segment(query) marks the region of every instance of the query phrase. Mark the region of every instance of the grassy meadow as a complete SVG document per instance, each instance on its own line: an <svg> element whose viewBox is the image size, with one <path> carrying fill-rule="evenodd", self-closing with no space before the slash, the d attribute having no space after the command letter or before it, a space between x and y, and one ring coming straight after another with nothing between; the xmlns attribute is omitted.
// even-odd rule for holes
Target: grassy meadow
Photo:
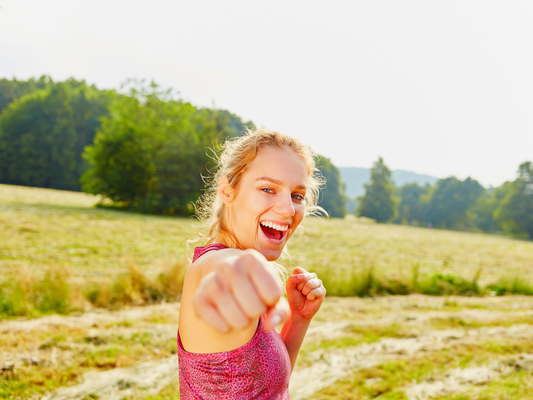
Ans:
<svg viewBox="0 0 533 400"><path fill-rule="evenodd" d="M533 399L533 297L523 295L533 293L533 243L492 235L378 224L350 217L344 219L308 218L301 232L290 241L289 252L281 261L289 270L297 266L319 273L329 295L309 331L291 381L291 399ZM0 185L0 399L179 399L175 342L181 283L193 245L187 250L186 239L194 238L201 225L193 219L137 215L93 207L100 199L80 193Z"/></svg>

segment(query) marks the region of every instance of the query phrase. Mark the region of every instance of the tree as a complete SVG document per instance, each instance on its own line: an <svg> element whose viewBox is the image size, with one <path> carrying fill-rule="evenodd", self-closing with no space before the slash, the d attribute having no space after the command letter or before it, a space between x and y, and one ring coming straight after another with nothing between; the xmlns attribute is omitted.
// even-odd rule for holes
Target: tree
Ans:
<svg viewBox="0 0 533 400"><path fill-rule="evenodd" d="M9 80L4 78L0 79L0 113L12 102L16 99L20 98L27 94L29 94L48 87L53 83L52 79L48 76L44 75L37 80L31 78L27 81L20 81L16 79Z"/></svg>
<svg viewBox="0 0 533 400"><path fill-rule="evenodd" d="M0 168L1 172L0 178L3 183L61 189L74 190L78 187L75 164L75 155L76 133L74 128L72 110L69 104L69 91L64 87L59 85L47 90L35 92L14 101L5 109L0 118Z"/></svg>
<svg viewBox="0 0 533 400"><path fill-rule="evenodd" d="M394 217L395 211L395 199L394 195L395 189L392 181L391 172L384 162L381 156L374 164L371 170L371 179L369 184L365 184L366 193L362 198L359 205L358 212L359 216L375 219L378 222L385 222L389 221Z"/></svg>
<svg viewBox="0 0 533 400"><path fill-rule="evenodd" d="M90 193L99 194L113 202L115 206L139 212L187 215L195 212L192 204L199 196L204 185L202 174L209 165L210 159L205 152L208 147L214 147L227 138L236 135L246 127L239 118L224 110L199 109L188 103L172 98L170 91L162 91L154 82L147 86L143 82L129 81L127 94L120 97L111 107L109 117L103 119L102 126L95 138L94 145L87 147L84 156L91 168L82 176L83 190Z"/></svg>
<svg viewBox="0 0 533 400"><path fill-rule="evenodd" d="M467 211L476 204L477 200L484 190L482 186L476 181L470 178L461 181L454 177L438 180L434 193L429 204L428 217L428 222L432 224L436 227L452 229L461 229L472 228L474 224L468 217Z"/></svg>
<svg viewBox="0 0 533 400"><path fill-rule="evenodd" d="M15 81L1 80L0 84L12 88L13 99L0 115L0 182L13 184L73 190L80 190L79 178L85 167L81 155L83 148L92 142L96 130L99 126L100 117L107 114L107 108L113 97L113 92L97 90L94 86L87 86L84 82L71 79L64 82L55 83L47 77L41 77L38 82L32 79L25 81ZM31 92L18 98L25 90Z"/></svg>
<svg viewBox="0 0 533 400"><path fill-rule="evenodd" d="M514 183L510 182L506 182L499 187L487 190L478 198L477 202L471 210L473 216L473 220L476 227L486 232L501 232L502 230L501 222L495 216L495 212L499 207L502 202L507 196L512 189Z"/></svg>
<svg viewBox="0 0 533 400"><path fill-rule="evenodd" d="M427 194L430 189L430 185L420 186L415 183L411 183L403 186L399 189L399 195L401 199L398 209L398 218L396 219L396 223L418 225L425 225L427 210L427 206L423 199L423 195Z"/></svg>
<svg viewBox="0 0 533 400"><path fill-rule="evenodd" d="M518 179L513 182L511 189L494 214L496 218L502 225L504 231L515 234L525 234L530 240L533 239L533 166L531 162L526 162L519 165Z"/></svg>
<svg viewBox="0 0 533 400"><path fill-rule="evenodd" d="M320 193L319 201L319 205L326 210L326 211L330 217L344 218L346 214L346 206L347 198L345 192L345 184L342 182L339 170L337 168L328 158L320 156L318 168L322 174L326 179L326 185Z"/></svg>

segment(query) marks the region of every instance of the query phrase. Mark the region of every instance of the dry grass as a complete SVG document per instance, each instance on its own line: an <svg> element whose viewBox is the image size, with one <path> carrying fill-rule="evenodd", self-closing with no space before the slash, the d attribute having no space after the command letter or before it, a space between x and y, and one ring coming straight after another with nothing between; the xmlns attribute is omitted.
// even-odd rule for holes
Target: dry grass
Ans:
<svg viewBox="0 0 533 400"><path fill-rule="evenodd" d="M162 304L178 299L187 263L186 239L194 236L198 223L188 219L137 215L91 207L99 200L83 194L0 185L0 313L12 319L14 315L35 316L54 312L71 313L71 316L0 322L0 369L0 398L35 399L58 388L81 384L84 374L133 368L141 363L162 362L174 355L178 304ZM311 367L317 355L374 345L384 340L416 340L428 330L467 332L498 327L506 329L532 322L533 298L521 296L483 297L458 297L453 294L476 294L475 284L479 294L501 294L529 290L533 281L533 243L489 235L374 224L352 218L343 220L311 218L304 223L305 235L291 239L291 257L281 261L290 269L298 266L318 272L325 282L329 295L305 342L297 368ZM518 353L533 353L532 339L477 341L472 336L472 343L383 361L368 368L346 372L344 378L312 396L318 399L404 399L413 379L420 383L436 377L446 377L450 369L479 365ZM517 370L478 387L474 392L448 394L449 399L531 398L530 372ZM129 399L177 399L177 378L155 394L132 386L131 396L118 387L117 394ZM432 292L452 294L444 297L416 295L375 297L366 299L330 297L332 293L361 296L388 293Z"/></svg>
<svg viewBox="0 0 533 400"><path fill-rule="evenodd" d="M436 274L448 275L462 278L466 281L472 282L481 268L481 273L479 281L480 285L487 285L502 280L517 277L527 282L533 282L533 242L522 241L494 235L460 232L395 225L384 225L361 222L353 217L349 217L343 220L336 219L312 218L305 222L303 238L294 238L290 247L292 251L290 266L300 266L306 269L328 271L334 280L343 281L350 277L352 273L362 277L372 267L375 276L407 282L411 282L414 268L418 268L418 275L421 280Z"/></svg>
<svg viewBox="0 0 533 400"><path fill-rule="evenodd" d="M122 369L127 370L143 363L160 361L164 366L176 352L177 304L165 304L86 314L75 317L63 317L65 325L47 323L23 326L17 321L0 322L0 364L16 363L13 375L0 376L0 398L17 398L28 399L63 387L79 385L87 372L102 372ZM430 330L452 330L452 337L461 338L461 332L522 325L532 321L533 298L514 296L479 298L452 297L448 298L411 295L398 297L385 297L365 299L328 297L312 328L315 333L306 340L296 369L311 367L318 354L337 352L342 355L347 350L375 344L388 339L412 341L412 346ZM490 333L478 336L467 335L464 340L448 344L446 349L433 350L429 347L414 354L395 354L394 350L387 353L392 357L367 368L343 371L344 378L311 397L336 399L369 398L378 391L387 396L403 396L414 378L418 382L445 374L448 369L480 364L518 353L532 353L533 335L523 339ZM158 395L146 393L147 388L131 386L116 387L117 395L133 388L134 394L117 398L138 399L178 399L177 370L173 381L165 386ZM501 376L502 380L516 379L525 372L517 371L511 375ZM489 390L492 386L488 383L480 388ZM136 379L142 383L145 378L139 374ZM330 324L337 324L337 328L332 330ZM361 383L369 381L370 388ZM315 375L306 378L315 381ZM147 381L154 378L148 374Z"/></svg>

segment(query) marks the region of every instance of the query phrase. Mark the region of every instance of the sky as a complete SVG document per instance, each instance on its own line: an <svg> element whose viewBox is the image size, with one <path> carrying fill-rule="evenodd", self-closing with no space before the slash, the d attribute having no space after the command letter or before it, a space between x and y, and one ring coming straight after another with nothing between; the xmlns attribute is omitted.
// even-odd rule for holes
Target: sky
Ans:
<svg viewBox="0 0 533 400"><path fill-rule="evenodd" d="M179 91L181 97L197 105L227 109L256 125L295 135L338 166L371 167L380 155L391 170L402 169L439 177L473 178L486 186L498 186L506 180L514 180L519 164L533 159L533 1L396 1L297 1L291 0L247 1L109 0L0 0L0 77L23 79L49 74L55 81L73 77L103 88L118 88L128 78L147 79Z"/></svg>

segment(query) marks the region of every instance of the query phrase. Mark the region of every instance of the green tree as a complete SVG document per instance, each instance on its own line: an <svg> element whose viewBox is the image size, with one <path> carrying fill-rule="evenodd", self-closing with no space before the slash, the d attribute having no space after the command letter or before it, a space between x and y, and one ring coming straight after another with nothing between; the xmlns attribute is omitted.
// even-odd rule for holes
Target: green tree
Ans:
<svg viewBox="0 0 533 400"><path fill-rule="evenodd" d="M519 165L518 179L513 182L511 189L496 211L495 212L495 217L501 224L504 230L509 233L526 235L530 240L533 239L533 164L530 162L526 162Z"/></svg>
<svg viewBox="0 0 533 400"><path fill-rule="evenodd" d="M320 156L318 168L322 174L326 179L326 185L320 193L319 201L319 205L326 210L326 211L330 217L344 218L346 214L346 208L347 198L345 192L345 184L342 182L339 170L328 158Z"/></svg>
<svg viewBox="0 0 533 400"><path fill-rule="evenodd" d="M375 219L378 222L386 222L391 220L395 216L396 203L394 194L395 190L391 175L391 171L384 163L383 159L380 157L374 164L371 170L371 179L369 184L365 184L366 191L359 204L358 211L359 216Z"/></svg>
<svg viewBox="0 0 533 400"><path fill-rule="evenodd" d="M437 182L436 187L429 204L428 217L428 222L439 228L458 229L465 229L473 227L473 222L468 216L467 211L476 204L478 199L485 189L476 181L470 178L461 181L454 177L442 179Z"/></svg>
<svg viewBox="0 0 533 400"><path fill-rule="evenodd" d="M420 186L415 183L411 183L403 186L399 190L399 196L401 200L398 209L398 216L396 220L396 223L416 225L420 226L426 224L427 204L423 202L424 196L430 191L430 185Z"/></svg>
<svg viewBox="0 0 533 400"><path fill-rule="evenodd" d="M47 88L53 82L50 77L43 75L38 80L31 78L26 81L20 81L16 79L9 80L5 78L0 79L0 113L12 102L16 99L20 98L25 95Z"/></svg>
<svg viewBox="0 0 533 400"><path fill-rule="evenodd" d="M61 189L75 190L78 186L76 172L75 152L76 140L76 133L73 121L73 113L69 103L70 95L68 88L57 84L49 89L36 92L15 100L2 113L0 117L0 178L3 183Z"/></svg>
<svg viewBox="0 0 533 400"><path fill-rule="evenodd" d="M199 196L204 185L202 175L211 162L205 151L228 137L236 135L246 127L243 122L232 114L224 110L199 109L188 103L174 99L169 91L163 91L154 83L147 86L142 82L131 81L127 84L128 94L121 96L110 108L110 117L103 119L102 126L95 138L94 145L86 147L85 157L90 167L82 177L83 190L90 193L99 194L111 200L116 206L145 213L190 214L194 211L192 204Z"/></svg>
<svg viewBox="0 0 533 400"><path fill-rule="evenodd" d="M81 157L84 147L92 142L101 116L106 115L108 106L114 97L114 93L110 91L99 91L93 86L87 86L84 81L69 80L56 83L44 75L39 80L17 81L0 80L0 100L11 99L0 116L0 182L23 185L47 187L61 189L80 190L79 178L86 167ZM72 148L72 137L74 137L74 148Z"/></svg>
<svg viewBox="0 0 533 400"><path fill-rule="evenodd" d="M97 131L100 127L102 118L109 115L109 107L116 98L116 93L111 90L99 90L92 86L88 86L82 81L69 80L65 83L72 88L72 93L71 105L73 112L74 124L76 132L76 174L78 180L88 168L88 165L82 157L85 147L92 144ZM79 184L78 190L82 188Z"/></svg>
<svg viewBox="0 0 533 400"><path fill-rule="evenodd" d="M501 222L495 217L495 212L512 189L514 183L510 182L506 182L499 187L487 190L478 198L477 202L471 211L473 216L474 223L476 227L486 232L501 232L502 230Z"/></svg>

